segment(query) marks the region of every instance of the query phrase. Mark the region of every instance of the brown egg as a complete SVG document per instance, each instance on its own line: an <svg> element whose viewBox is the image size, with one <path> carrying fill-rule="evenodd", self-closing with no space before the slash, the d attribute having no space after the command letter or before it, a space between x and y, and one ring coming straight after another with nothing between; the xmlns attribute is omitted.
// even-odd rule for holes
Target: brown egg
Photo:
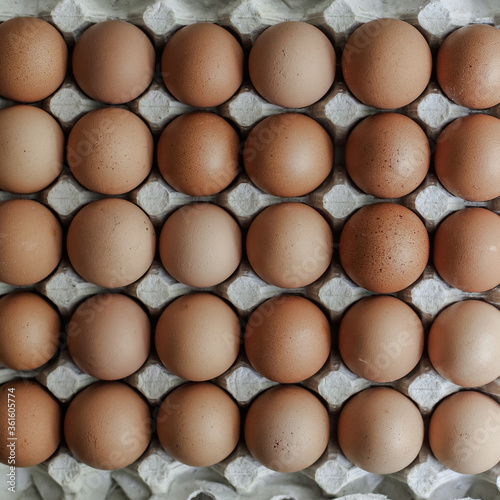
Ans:
<svg viewBox="0 0 500 500"><path fill-rule="evenodd" d="M457 196L470 201L486 201L500 196L500 170L497 162L500 155L500 120L492 116L481 114L474 114L456 119L444 129L437 141L435 151L435 169L440 181L448 191Z"/></svg>
<svg viewBox="0 0 500 500"><path fill-rule="evenodd" d="M495 27L486 25L476 24L457 29L446 38L439 49L436 66L438 82L447 96L459 105L476 109L481 109L490 107L500 103L500 55L498 51L498 44L500 44L500 31Z"/></svg>
<svg viewBox="0 0 500 500"><path fill-rule="evenodd" d="M30 370L40 367L52 358L58 349L59 336L61 329L61 322L59 314L53 306L40 295L29 292L5 294L0 300L0 362L8 368L16 370Z"/></svg>
<svg viewBox="0 0 500 500"><path fill-rule="evenodd" d="M289 21L277 24L266 29L255 41L250 52L248 65L251 81L257 91L263 98L276 105L292 108L299 108L309 106L323 97L328 91L332 85L335 77L336 57L334 49L329 39L316 27L304 22Z"/></svg>
<svg viewBox="0 0 500 500"><path fill-rule="evenodd" d="M239 161L239 136L233 127L221 117L212 113L196 112L181 115L168 124L161 135L159 140L157 153L158 165L163 178L176 190L192 196L207 196L215 194L227 187L234 179L238 173Z"/></svg>
<svg viewBox="0 0 500 500"><path fill-rule="evenodd" d="M0 110L0 148L2 152L2 167L0 171L0 189L21 194L34 193L45 188L55 180L61 172L63 164L65 140L63 132L56 120L50 115L41 109L32 106L18 105Z"/></svg>
<svg viewBox="0 0 500 500"><path fill-rule="evenodd" d="M127 193L138 186L147 176L152 169L154 144L152 135L147 125L136 115L128 110L117 108L103 108L86 113L73 127L68 138L67 151L68 163L75 178L85 187L90 190L109 195L115 195Z"/></svg>
<svg viewBox="0 0 500 500"><path fill-rule="evenodd" d="M85 388L74 397L67 409L64 422L64 434L66 443L71 452L78 460L96 469L109 470L119 469L131 464L141 456L149 445L151 434L151 416L150 409L145 399L138 392L128 385L122 382L97 382Z"/></svg>
<svg viewBox="0 0 500 500"><path fill-rule="evenodd" d="M0 436L0 462L15 467L30 467L41 463L49 458L58 448L62 438L62 410L57 400L43 387L36 381L27 379L19 380L20 379L7 382L0 386Z"/></svg>
<svg viewBox="0 0 500 500"><path fill-rule="evenodd" d="M59 222L49 209L36 201L25 199L13 199L0 203L0 252L0 281L14 285L27 285L37 283L51 274L57 266L61 258L63 244L62 239L62 230Z"/></svg>
<svg viewBox="0 0 500 500"><path fill-rule="evenodd" d="M345 271L352 280L361 287L377 293L391 293L402 290L415 282L425 269L429 255L429 238L425 227L417 215L403 206L392 203L378 203L363 207L350 217L343 228L340 239L340 260Z"/></svg>
<svg viewBox="0 0 500 500"><path fill-rule="evenodd" d="M192 106L201 107L207 107L218 106L232 97L242 84L244 68L244 56L242 47L236 38L227 30L215 24L207 23L196 23L182 28L173 35L167 42L163 51L161 62L161 69L163 80L169 92L179 101Z"/></svg>
<svg viewBox="0 0 500 500"><path fill-rule="evenodd" d="M108 20L96 24L87 29L76 42L73 54L73 73L77 83L86 94L93 99L111 104L119 104L128 102L136 98L145 91L151 82L154 74L155 60L155 53L152 43L143 31L134 25L122 20Z"/></svg>
<svg viewBox="0 0 500 500"><path fill-rule="evenodd" d="M345 157L346 168L350 176L356 185L366 193L383 198L398 198L409 194L419 186L426 176L430 162L430 148L428 140L423 130L411 119L406 116L395 113L381 113L365 118L355 127L349 136L346 144Z"/></svg>
<svg viewBox="0 0 500 500"><path fill-rule="evenodd" d="M134 282L146 273L154 259L156 242L155 231L151 222L146 214L137 206L125 200L112 198L95 201L85 206L76 214L69 227L67 238L67 249L69 258L74 269L86 280L97 285L109 288L125 286Z"/></svg>
<svg viewBox="0 0 500 500"><path fill-rule="evenodd" d="M188 465L199 467L214 465L226 458L234 449L239 441L240 433L240 413L237 404L223 389L209 382L184 384L170 392L161 405L157 417L157 431L160 444L168 454L177 460Z"/></svg>
<svg viewBox="0 0 500 500"><path fill-rule="evenodd" d="M285 295L269 299L260 305L252 314L247 323L244 340L247 357L254 369L264 376L271 380L282 383L295 383L307 379L319 371L326 361L330 353L331 345L331 332L329 322L324 313L311 301L299 296Z"/></svg>
<svg viewBox="0 0 500 500"><path fill-rule="evenodd" d="M500 461L500 405L487 395L474 391L464 391L453 394L442 401L435 410L431 418L429 426L429 441L431 449L436 458L447 468L463 474L477 474L487 471Z"/></svg>
<svg viewBox="0 0 500 500"><path fill-rule="evenodd" d="M326 178L333 168L334 149L332 140L324 128L316 121L305 115L294 113L284 113L267 117L255 126L250 133L245 143L243 157L245 169L252 182L262 190L273 195L283 197L295 197L304 195L316 189Z"/></svg>
<svg viewBox="0 0 500 500"><path fill-rule="evenodd" d="M378 108L396 109L411 103L424 91L430 79L432 67L432 56L428 43L416 28L401 20L389 18L372 20L360 26L348 39L342 55L342 68L345 81L350 91L364 104Z"/></svg>
<svg viewBox="0 0 500 500"><path fill-rule="evenodd" d="M124 378L137 371L144 363L149 355L151 327L149 319L145 311L133 300L125 295L117 294L103 294L93 296L82 303L73 314L69 322L67 332L67 339L69 352L74 361L80 369L92 376L104 380L116 380Z"/></svg>
<svg viewBox="0 0 500 500"><path fill-rule="evenodd" d="M449 284L454 287L467 292L481 292L496 287L500 282L500 217L493 212L483 208L466 208L450 215L442 222L435 233L433 257L435 267L441 277Z"/></svg>
<svg viewBox="0 0 500 500"><path fill-rule="evenodd" d="M0 24L0 66L2 70L0 74L0 95L8 99L23 102L33 102L42 100L54 92L62 83L66 74L68 53L66 44L60 33L51 25L45 21L32 17L16 17Z"/></svg>
<svg viewBox="0 0 500 500"><path fill-rule="evenodd" d="M456 384L466 387L477 387L490 383L500 376L500 311L492 305L478 300L466 300L454 304L443 310L434 321L429 332L428 345L429 358L438 373Z"/></svg>
<svg viewBox="0 0 500 500"><path fill-rule="evenodd" d="M302 203L280 203L264 209L253 221L248 231L246 245L247 253L250 264L255 272L264 280L273 285L285 288L297 288L305 286L317 280L328 268L332 259L333 247L333 237L331 229L325 219L314 209Z"/></svg>
<svg viewBox="0 0 500 500"><path fill-rule="evenodd" d="M196 287L207 287L214 286L224 281L232 275L240 263L242 252L242 242L241 231L237 222L224 209L209 203L194 203L182 207L174 212L166 221L161 232L159 246L161 260L168 273L179 282Z"/></svg>
<svg viewBox="0 0 500 500"><path fill-rule="evenodd" d="M156 326L155 337L156 350L161 361L166 368L173 373L188 380L197 381L209 380L219 376L229 369L238 356L240 344L240 325L238 317L228 304L218 297L207 293L196 293L182 296L168 305L161 315Z"/></svg>
<svg viewBox="0 0 500 500"><path fill-rule="evenodd" d="M244 435L247 448L255 459L267 468L280 472L296 472L307 468L319 459L325 450L329 440L330 428L328 412L318 398L306 389L302 387L291 385L278 385L262 393L252 402L246 417L244 427Z"/></svg>
<svg viewBox="0 0 500 500"><path fill-rule="evenodd" d="M409 465L417 456L422 446L424 435L424 427L422 417L418 409L410 399L394 389L385 387L375 387L364 390L352 397L342 409L339 418L337 431L339 444L344 454L352 463L369 472L380 474L390 474L398 471Z"/></svg>
<svg viewBox="0 0 500 500"><path fill-rule="evenodd" d="M408 374L418 363L422 355L424 344L424 332L422 324L417 314L404 302L392 296L375 296L365 298L354 304L346 313L341 321L339 331L339 349L343 360L351 371L359 376L372 381L384 383L397 380Z"/></svg>

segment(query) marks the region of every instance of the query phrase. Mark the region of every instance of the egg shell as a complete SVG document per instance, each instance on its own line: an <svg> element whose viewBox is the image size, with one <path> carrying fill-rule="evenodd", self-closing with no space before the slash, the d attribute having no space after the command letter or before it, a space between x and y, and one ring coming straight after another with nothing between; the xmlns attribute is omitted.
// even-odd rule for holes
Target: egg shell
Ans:
<svg viewBox="0 0 500 500"><path fill-rule="evenodd" d="M14 285L27 285L36 283L47 277L57 266L61 258L63 244L62 239L62 230L59 222L49 209L36 201L25 199L13 199L0 203L0 246L0 281Z"/></svg>
<svg viewBox="0 0 500 500"><path fill-rule="evenodd" d="M336 65L336 54L330 41L324 33L311 24L295 21L289 21L276 24L266 29L254 42L250 52L248 64L251 81L258 93L266 100L277 105L292 108L299 108L308 106L316 102L326 94L334 82Z"/></svg>
<svg viewBox="0 0 500 500"><path fill-rule="evenodd" d="M0 171L0 189L14 193L24 194L37 192L45 188L57 178L63 168L65 139L62 129L53 117L41 109L31 106L19 105L5 108L0 111L0 148L2 152L2 167Z"/></svg>
<svg viewBox="0 0 500 500"><path fill-rule="evenodd" d="M260 189L272 195L283 197L295 197L304 195L316 189L327 177L332 170L334 157L334 149L332 140L324 128L317 122L308 116L296 113L284 113L270 116L258 123L251 131L244 145L243 156L245 169L252 182Z"/></svg>
<svg viewBox="0 0 500 500"><path fill-rule="evenodd" d="M436 62L436 71L439 84L446 95L459 105L476 109L488 108L500 103L500 55L498 49L500 42L500 30L496 27L478 24L461 27L449 35L440 46Z"/></svg>
<svg viewBox="0 0 500 500"><path fill-rule="evenodd" d="M9 293L0 298L0 363L14 370L29 370L37 368L49 361L57 353L59 342L59 337L61 330L61 319L53 305L40 295L30 292Z"/></svg>
<svg viewBox="0 0 500 500"><path fill-rule="evenodd" d="M17 467L29 467L40 464L52 456L59 446L62 438L62 410L57 400L44 388L36 381L28 379L8 381L0 387L0 433L0 462ZM13 446L8 422L12 415L13 408L15 419L14 428L15 446ZM14 464L8 462L11 458L15 460Z"/></svg>
<svg viewBox="0 0 500 500"><path fill-rule="evenodd" d="M163 51L161 61L161 69L163 80L169 92L182 103L197 107L210 107L222 104L234 95L242 83L244 68L244 56L242 47L236 38L227 30L215 24L207 23L196 23L181 28L168 40Z"/></svg>
<svg viewBox="0 0 500 500"><path fill-rule="evenodd" d="M168 305L159 318L155 333L155 343L158 356L165 367L171 372L185 379L193 381L203 381L212 379L219 376L229 369L238 356L240 344L240 325L238 317L228 304L218 297L207 293L195 293L180 297Z"/></svg>
<svg viewBox="0 0 500 500"><path fill-rule="evenodd" d="M248 411L244 425L244 434L246 446L254 458L267 468L280 472L295 472L305 469L317 461L325 450L329 440L330 428L328 412L318 398L306 389L302 387L291 385L278 385L260 394L252 403Z"/></svg>
<svg viewBox="0 0 500 500"><path fill-rule="evenodd" d="M429 238L425 227L417 215L404 206L392 203L377 203L361 208L350 217L343 228L340 238L340 258L342 266L350 278L358 285L376 293L391 293L402 290L415 282L425 269L429 255Z"/></svg>
<svg viewBox="0 0 500 500"><path fill-rule="evenodd" d="M240 412L237 404L223 389L209 382L201 382L184 384L170 392L161 405L157 417L157 431L159 440L162 446L169 455L183 463L197 467L203 467L213 465L223 460L233 451L237 444L240 436Z"/></svg>
<svg viewBox="0 0 500 500"><path fill-rule="evenodd" d="M76 365L83 371L94 377L104 380L116 380L124 378L132 374L140 368L146 360L150 351L150 343L151 327L149 318L141 306L129 297L119 294L101 294L92 297L83 302L74 312L68 324L67 333L67 339L69 352Z"/></svg>
<svg viewBox="0 0 500 500"><path fill-rule="evenodd" d="M330 353L331 345L331 332L329 322L324 313L311 301L299 296L283 295L266 301L257 308L249 319L245 331L244 341L246 354L253 368L268 379L282 383L295 383L307 379L319 371L326 361Z"/></svg>
<svg viewBox="0 0 500 500"><path fill-rule="evenodd" d="M399 198L412 192L422 183L428 171L430 162L430 149L429 142L423 130L411 119L406 116L395 113L380 113L366 118L359 123L350 134L347 140L345 154L345 162L347 171L354 182L360 189L369 194L383 198Z"/></svg>
<svg viewBox="0 0 500 500"><path fill-rule="evenodd" d="M339 349L343 360L351 371L363 378L380 383L391 382L401 378L408 374L417 364L422 356L424 345L424 333L423 326L418 316L412 308L401 300L391 296L374 296L362 299L354 304L342 318L339 329Z"/></svg>
<svg viewBox="0 0 500 500"><path fill-rule="evenodd" d="M33 17L17 17L1 23L0 28L0 66L2 70L0 77L0 95L7 99L22 102L33 102L42 100L54 92L62 83L66 75L68 52L66 44L62 36L52 25L41 19Z"/></svg>
<svg viewBox="0 0 500 500"><path fill-rule="evenodd" d="M342 70L345 81L350 91L364 104L378 108L395 109L411 103L424 91L430 79L432 68L432 55L426 40L417 29L408 23L398 19L382 18L365 23L355 30L346 42L342 56Z"/></svg>
<svg viewBox="0 0 500 500"><path fill-rule="evenodd" d="M241 231L237 222L224 209L209 203L194 203L182 207L174 212L165 222L160 235L159 249L162 263L169 274L179 282L196 287L208 287L216 285L230 277L237 268L241 260L242 252L242 240Z"/></svg>
<svg viewBox="0 0 500 500"><path fill-rule="evenodd" d="M457 211L446 218L440 225L435 234L433 256L434 264L439 275L450 285L466 292L481 292L496 287L500 282L500 217L493 212L483 208L474 207Z"/></svg>
<svg viewBox="0 0 500 500"><path fill-rule="evenodd" d="M411 400L399 392L391 388L383 387L375 387L364 390L352 397L343 407L339 416L337 433L340 446L347 459L359 467L369 472L380 474L390 474L398 471L409 465L417 456L422 446L424 435L424 424L419 410Z"/></svg>
<svg viewBox="0 0 500 500"><path fill-rule="evenodd" d="M155 253L156 241L154 227L146 214L137 206L125 200L112 198L91 202L80 210L73 219L69 227L67 237L67 249L69 258L74 269L86 280L97 285L109 288L125 286L134 282L144 275L152 263Z"/></svg>
<svg viewBox="0 0 500 500"><path fill-rule="evenodd" d="M151 416L149 407L145 399L135 390L123 382L97 382L85 388L74 397L67 409L64 421L64 434L66 443L73 455L82 462L97 469L108 470L119 469L131 464L141 456L149 445L151 434Z"/></svg>
<svg viewBox="0 0 500 500"><path fill-rule="evenodd" d="M488 384L500 376L500 311L493 305L477 300L467 300L453 304L443 310L434 321L429 331L428 344L428 351L430 360L438 373L458 385L465 387L476 387Z"/></svg>
<svg viewBox="0 0 500 500"><path fill-rule="evenodd" d="M486 201L500 196L500 170L497 163L500 155L500 120L492 116L481 114L472 114L455 120L446 127L440 135L436 143L434 164L437 176L445 188L453 194L466 200L473 201Z"/></svg>
<svg viewBox="0 0 500 500"><path fill-rule="evenodd" d="M181 115L168 124L161 134L158 144L157 155L159 169L164 179L176 190L192 196L207 196L215 194L226 188L235 179L239 169L239 136L233 127L221 117L213 113L197 112Z"/></svg>
<svg viewBox="0 0 500 500"><path fill-rule="evenodd" d="M151 170L153 162L154 145L152 135L147 125L135 114L127 110L119 108L103 108L86 113L73 127L68 137L67 152L68 163L75 178L87 189L100 193L110 195L117 195L126 193L137 187L147 177Z"/></svg>
<svg viewBox="0 0 500 500"><path fill-rule="evenodd" d="M327 269L331 262L333 251L333 237L331 229L325 219L314 209L304 204L298 203L285 202L268 207L258 214L250 226L247 234L246 247L248 259L254 271L264 280L273 285L285 288L297 288L305 286L317 280Z"/></svg>
<svg viewBox="0 0 500 500"><path fill-rule="evenodd" d="M153 79L155 64L155 51L151 42L145 33L136 26L128 22L114 19L98 23L88 28L77 41L74 48L72 61L74 78L79 86L90 98L110 104L120 104L128 102L136 98L145 91Z"/></svg>
<svg viewBox="0 0 500 500"><path fill-rule="evenodd" d="M441 401L432 415L429 426L429 441L431 449L436 458L447 468L463 474L478 474L486 471L496 465L500 460L500 405L487 395L474 391L464 391L453 394Z"/></svg>

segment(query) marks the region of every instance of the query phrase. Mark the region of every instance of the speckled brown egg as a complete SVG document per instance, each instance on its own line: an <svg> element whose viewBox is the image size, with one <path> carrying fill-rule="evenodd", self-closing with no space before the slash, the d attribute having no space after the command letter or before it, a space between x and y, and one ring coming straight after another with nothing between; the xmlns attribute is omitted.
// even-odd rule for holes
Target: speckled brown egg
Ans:
<svg viewBox="0 0 500 500"><path fill-rule="evenodd" d="M309 284L317 280L327 269L331 262L333 250L333 236L330 227L325 219L314 209L304 204L298 203L280 203L264 209L253 221L248 231L246 245L248 259L254 271L264 280L273 285L285 288L298 288Z"/></svg>
<svg viewBox="0 0 500 500"><path fill-rule="evenodd" d="M420 319L413 309L401 300L391 296L375 296L362 299L354 304L342 318L339 329L339 349L343 360L351 371L359 376L372 381L384 383L397 380L408 374L418 363L422 355L424 344L424 331Z"/></svg>
<svg viewBox="0 0 500 500"><path fill-rule="evenodd" d="M252 182L260 189L275 196L286 197L296 197L304 195L316 189L326 178L332 169L334 157L334 149L332 140L324 128L317 122L308 116L296 113L284 113L267 117L256 125L251 131L244 145L243 156L245 169Z"/></svg>
<svg viewBox="0 0 500 500"><path fill-rule="evenodd" d="M21 379L9 381L0 386L0 434L0 462L10 466L19 467L30 467L41 463L51 457L58 448L62 438L62 410L59 403L47 390L34 380L30 379ZM11 438L16 438L14 442Z"/></svg>
<svg viewBox="0 0 500 500"><path fill-rule="evenodd" d="M378 108L395 109L411 103L424 91L430 79L432 68L432 55L427 41L415 27L401 20L388 18L374 20L361 25L348 39L342 55L342 68L345 81L350 91L364 104Z"/></svg>
<svg viewBox="0 0 500 500"><path fill-rule="evenodd" d="M41 19L33 17L16 17L0 24L0 66L2 70L0 76L0 95L8 99L21 102L33 102L42 100L54 92L62 83L66 74L68 53L66 44L62 36L52 25Z"/></svg>
<svg viewBox="0 0 500 500"><path fill-rule="evenodd" d="M479 474L488 470L497 464L500 460L500 405L487 395L474 391L464 391L453 394L440 402L432 415L429 426L429 441L431 449L436 458L446 467L462 474Z"/></svg>
<svg viewBox="0 0 500 500"><path fill-rule="evenodd" d="M486 201L500 196L500 170L498 166L498 159L500 155L500 120L492 116L481 114L472 114L455 120L446 127L440 135L436 143L434 164L437 176L444 187L454 195L470 201Z"/></svg>
<svg viewBox="0 0 500 500"><path fill-rule="evenodd" d="M59 222L50 210L40 203L26 199L13 199L0 203L0 252L0 281L14 285L27 285L37 283L51 274L57 266L61 258L63 244L62 239L62 230Z"/></svg>
<svg viewBox="0 0 500 500"><path fill-rule="evenodd" d="M136 98L145 91L151 82L154 74L155 58L155 51L151 42L145 33L136 26L128 22L114 19L98 23L85 30L77 41L74 48L72 61L74 78L79 86L90 98L110 104L119 104L128 102Z"/></svg>
<svg viewBox="0 0 500 500"><path fill-rule="evenodd" d="M159 250L162 263L169 274L179 282L196 287L208 287L217 285L231 276L237 268L241 260L242 250L242 239L240 227L230 214L218 206L208 203L195 203L181 207L166 220L160 235Z"/></svg>
<svg viewBox="0 0 500 500"><path fill-rule="evenodd" d="M86 300L75 310L68 324L67 333L68 350L73 360L80 369L92 376L104 380L116 380L124 378L134 373L145 363L150 351L150 342L151 328L148 316L138 303L124 295L107 293L94 296Z"/></svg>
<svg viewBox="0 0 500 500"><path fill-rule="evenodd" d="M125 200L114 198L110 198L92 202L82 208L73 219L69 227L67 237L67 249L69 258L74 269L86 280L97 285L109 288L125 286L134 282L144 275L149 268L154 258L156 242L155 231L151 222L146 214L137 206Z"/></svg>
<svg viewBox="0 0 500 500"><path fill-rule="evenodd" d="M328 412L319 399L305 388L293 385L279 385L260 394L252 403L248 411L244 425L244 435L246 446L254 458L267 468L280 472L296 472L307 468L319 459L325 450L329 440L330 428Z"/></svg>
<svg viewBox="0 0 500 500"><path fill-rule="evenodd" d="M267 378L280 383L296 383L310 377L320 370L329 356L331 347L331 332L328 319L319 307L309 300L299 296L285 295L269 299L260 305L251 315L246 326L244 338L245 350L247 357L254 369Z"/></svg>
<svg viewBox="0 0 500 500"><path fill-rule="evenodd" d="M45 188L57 178L63 168L65 139L62 129L53 117L41 109L32 106L18 105L0 110L0 149L2 153L2 160L0 172L0 189L21 194L34 193Z"/></svg>
<svg viewBox="0 0 500 500"><path fill-rule="evenodd" d="M428 344L429 357L434 367L442 376L463 387L476 387L488 384L500 376L500 312L495 306L479 300L465 300L454 304L443 310L434 321L429 331Z"/></svg>
<svg viewBox="0 0 500 500"><path fill-rule="evenodd" d="M127 110L119 108L102 108L88 113L81 117L73 127L68 137L67 152L68 163L74 176L83 186L92 191L109 195L123 194L137 187L147 176L152 169L154 144L152 135L147 125L135 114Z"/></svg>
<svg viewBox="0 0 500 500"><path fill-rule="evenodd" d="M233 127L221 117L213 113L197 112L181 115L168 124L162 133L158 143L157 156L158 164L161 174L168 184L178 191L193 196L207 196L215 194L227 187L234 179L238 173L239 161L239 136Z"/></svg>
<svg viewBox="0 0 500 500"><path fill-rule="evenodd" d="M203 381L212 379L222 374L231 367L238 355L240 344L240 325L238 317L229 305L217 296L206 293L195 293L182 296L168 305L161 315L156 326L155 337L156 350L163 365L171 372L185 379L193 381Z"/></svg>
<svg viewBox="0 0 500 500"><path fill-rule="evenodd" d="M493 212L483 208L475 207L457 211L446 218L440 225L435 234L433 256L434 264L440 276L449 284L454 287L467 292L481 292L496 287L500 282L500 217Z"/></svg>
<svg viewBox="0 0 500 500"><path fill-rule="evenodd" d="M97 382L85 388L74 397L67 409L64 421L64 434L66 443L71 452L78 460L96 469L109 470L119 469L131 464L141 456L149 445L151 434L151 416L150 409L145 399L138 392L128 385L122 382Z"/></svg>
<svg viewBox="0 0 500 500"><path fill-rule="evenodd" d="M52 358L58 350L59 337L61 330L61 322L59 314L52 304L38 294L30 292L21 292L4 295L0 300L0 362L8 368L16 370L30 370L40 367Z"/></svg>
<svg viewBox="0 0 500 500"><path fill-rule="evenodd" d="M388 474L396 472L408 466L417 456L422 446L424 435L424 427L422 417L419 410L411 400L396 390L386 387L375 387L364 390L352 397L342 409L339 417L337 433L339 444L344 454L352 463L369 472L380 474Z"/></svg>
<svg viewBox="0 0 500 500"><path fill-rule="evenodd" d="M227 30L215 24L209 23L195 23L180 29L166 43L161 60L161 69L163 80L169 92L179 101L195 107L210 107L222 104L234 95L243 81L244 63L243 49L237 39Z"/></svg>
<svg viewBox="0 0 500 500"><path fill-rule="evenodd" d="M395 113L380 113L366 118L359 123L350 134L347 140L345 154L345 162L347 170L351 178L360 189L369 194L383 198L398 198L409 194L419 186L426 176L430 162L430 148L428 140L423 130L411 119L406 116Z"/></svg>
<svg viewBox="0 0 500 500"><path fill-rule="evenodd" d="M436 66L438 82L447 96L459 105L471 108L481 109L490 107L500 103L500 55L498 49L500 42L500 30L493 26L478 24L462 27L450 34L441 45L438 53Z"/></svg>
<svg viewBox="0 0 500 500"><path fill-rule="evenodd" d="M340 260L345 271L352 280L360 286L376 293L392 293L403 289L414 283L424 270L429 256L429 239L425 226L416 214L403 206L392 203L378 203L362 207L350 217L343 228L340 239Z"/></svg>
<svg viewBox="0 0 500 500"><path fill-rule="evenodd" d="M184 384L170 392L161 405L157 415L157 431L160 444L170 456L183 463L197 467L203 467L213 465L225 459L234 449L239 441L240 433L240 411L235 401L222 389L216 385L209 382L201 382Z"/></svg>
<svg viewBox="0 0 500 500"><path fill-rule="evenodd" d="M250 52L248 65L251 81L258 93L266 100L277 105L292 108L299 108L308 106L316 102L326 94L332 85L335 77L336 57L334 49L330 41L323 32L314 26L304 22L291 21L276 24L266 29L254 42Z"/></svg>

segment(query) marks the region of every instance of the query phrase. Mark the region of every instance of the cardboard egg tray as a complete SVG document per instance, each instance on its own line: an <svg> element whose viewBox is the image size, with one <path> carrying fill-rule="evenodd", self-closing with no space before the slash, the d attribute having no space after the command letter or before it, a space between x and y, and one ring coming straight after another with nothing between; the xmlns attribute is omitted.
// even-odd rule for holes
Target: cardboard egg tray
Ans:
<svg viewBox="0 0 500 500"><path fill-rule="evenodd" d="M155 437L145 454L134 465L115 471L99 471L78 462L64 445L47 462L35 467L17 470L17 494L7 492L1 480L0 499L144 500L148 498L233 500L238 498L310 500L345 496L350 499L453 499L472 497L485 500L500 498L500 464L482 475L468 476L448 470L434 459L426 442L415 462L399 473L383 476L368 473L350 463L341 453L334 437L320 460L300 474L278 474L255 462L242 442L224 462L210 468L194 468L181 464L164 453ZM79 0L0 1L0 21L23 15L40 17L54 24L63 34L71 50L75 40L91 24L112 18L126 19L142 28L150 36L157 50L157 67L154 81L144 94L126 106L146 121L157 139L168 121L194 109L178 102L165 90L158 66L158 58L167 39L181 26L199 21L219 23L237 36L247 53L253 41L267 26L288 20L302 20L321 28L335 45L338 60L347 37L362 23L380 17L398 17L416 26L429 42L434 54L445 36L458 26L473 23L500 24L500 4L494 0L472 2L465 0L403 0L396 2L357 0L231 0L165 0L117 1ZM334 86L320 102L299 111L317 119L333 137L336 147L334 171L322 185L311 194L291 201L305 202L320 211L334 229L334 260L326 274L310 286L292 291L316 301L331 318L335 336L340 318L350 304L371 293L353 284L339 264L338 241L341 228L351 213L363 205L381 201L358 190L346 174L343 157L346 136L360 119L379 111L361 104L348 92L338 65ZM155 166L147 181L125 197L147 212L159 233L164 220L179 206L196 201L211 201L229 210L240 223L244 233L259 210L283 200L260 192L242 172L234 183L220 194L205 198L194 198L177 192L164 182ZM430 264L416 283L395 295L415 307L427 329L440 310L450 303L466 298L480 298L500 307L500 287L481 294L464 293L445 284ZM423 219L431 237L440 221L452 212L467 206L481 206L500 212L500 198L484 203L469 203L451 195L440 185L432 169L416 192L395 201L413 210ZM302 383L322 397L330 410L333 430L342 404L355 393L373 384L348 371L335 348L321 372ZM95 379L80 371L63 348L55 358L38 370L20 373L0 366L0 384L15 377L34 377L64 403ZM260 302L286 291L263 282L244 259L236 273L221 285L208 289L231 303L244 321ZM418 121L433 144L443 127L452 120L472 112L451 102L443 95L433 76L427 89L415 102L399 111ZM165 272L158 257L144 277L121 291L139 300L150 313L153 325L168 302L194 289L176 281ZM428 424L428 415L442 398L461 389L436 374L425 353L419 365L407 376L391 385L415 401ZM65 322L80 302L104 289L84 281L71 267L66 255L55 272L35 288L57 305ZM58 215L65 229L82 205L104 196L83 189L66 166L58 179L46 190L29 196L47 205ZM240 90L226 103L213 110L235 125L243 141L253 125L266 116L287 111L260 98L247 79ZM82 114L103 105L82 94L69 73L61 88L40 104L59 121L66 134ZM256 395L274 384L253 371L242 352L234 366L214 382L230 392L244 409ZM184 381L166 370L153 353L143 367L125 380L140 391L155 408L169 391ZM500 401L500 379L479 389ZM0 295L19 288L0 283ZM483 112L500 117L499 106ZM15 196L0 191L1 201ZM0 464L0 476L7 473L7 467ZM13 103L0 99L0 108Z"/></svg>

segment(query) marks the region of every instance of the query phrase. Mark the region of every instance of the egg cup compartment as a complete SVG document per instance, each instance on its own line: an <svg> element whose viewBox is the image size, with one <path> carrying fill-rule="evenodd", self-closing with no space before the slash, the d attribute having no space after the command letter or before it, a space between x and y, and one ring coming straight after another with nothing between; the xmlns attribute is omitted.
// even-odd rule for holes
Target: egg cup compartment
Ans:
<svg viewBox="0 0 500 500"><path fill-rule="evenodd" d="M52 500L56 498L142 500L150 497L189 498L237 499L245 495L252 499L290 498L296 500L366 493L352 498L380 499L387 498L445 499L472 496L496 499L500 485L500 464L479 476L465 476L447 469L433 457L426 441L416 461L400 472L386 476L373 475L353 465L342 455L334 435L321 459L303 472L286 475L272 471L253 460L243 443L222 463L201 470L180 463L167 455L154 437L146 453L131 466L113 471L100 471L77 461L63 444L56 454L41 465L27 469L17 469L17 498ZM56 25L70 46L90 24L110 18L126 19L142 28L153 41L158 55L167 39L180 27L197 21L216 22L229 29L243 44L246 54L256 37L268 26L286 20L303 20L320 28L334 43L338 54L355 27L377 17L398 17L418 27L434 50L455 27L477 22L497 24L500 17L500 6L493 0L471 6L470 1L414 0L370 5L369 10L361 0L327 0L322 2L245 0L197 2L143 0L110 4L88 0L49 0L42 2L1 3L0 20L22 15L38 16ZM384 200L362 193L347 176L343 159L346 136L362 118L380 111L359 103L347 89L338 67L335 83L327 95L316 104L298 111L317 119L333 137L336 147L334 171L321 186L306 196L286 201L301 201L319 210L334 230L334 261L325 274L311 285L290 292L261 281L245 259L231 278L209 290L232 304L244 321L263 300L285 293L298 293L318 303L333 322L334 339L344 311L354 302L372 293L355 285L344 272L338 260L338 238L345 221L358 207ZM166 184L155 165L148 179L130 193L120 196L138 205L149 215L157 231L173 210L194 201L210 201L228 210L239 221L244 233L255 216L266 207L285 200L259 191L243 172L221 194L197 199L178 192ZM439 311L453 302L467 298L479 298L500 307L500 287L480 294L462 292L443 282L430 262L420 279L394 296L411 305L419 314L427 331ZM482 206L500 212L500 198L488 202L470 203L454 196L442 187L432 169L417 190L395 201L419 214L431 236L441 221L452 212L470 206ZM341 405L352 395L374 384L351 373L342 361L335 346L324 368L301 384L323 397L335 424ZM34 377L65 404L80 390L96 380L77 368L65 347L50 362L39 369L22 373L0 367L0 383L19 377ZM419 122L433 144L447 123L472 111L453 103L443 95L433 75L426 91L414 102L398 111ZM408 396L417 404L428 426L428 415L440 400L461 388L442 378L432 367L426 353L412 373L390 385ZM147 274L121 291L143 303L154 322L167 304L181 295L196 290L169 277L157 256ZM56 304L65 321L84 299L105 289L84 281L64 258L54 273L33 288ZM143 95L124 106L144 119L157 139L168 121L195 109L178 102L168 93L158 73ZM42 202L58 215L65 229L81 206L106 196L83 189L66 166L57 180L44 191L27 197ZM257 94L247 79L235 96L221 106L210 109L232 122L244 140L253 126L264 117L289 110L270 104ZM69 75L61 87L40 105L57 119L66 133L83 114L104 105L85 96ZM231 393L243 409L262 391L276 384L255 373L242 352L234 365L214 382ZM155 409L168 392L184 381L167 371L153 352L141 369L124 380L141 392ZM500 402L500 378L479 389ZM21 288L0 283L0 295ZM500 117L500 105L483 112ZM17 197L0 191L0 200ZM0 474L7 474L7 467L0 463ZM1 489L0 499L12 497ZM0 108L12 102L0 99Z"/></svg>

